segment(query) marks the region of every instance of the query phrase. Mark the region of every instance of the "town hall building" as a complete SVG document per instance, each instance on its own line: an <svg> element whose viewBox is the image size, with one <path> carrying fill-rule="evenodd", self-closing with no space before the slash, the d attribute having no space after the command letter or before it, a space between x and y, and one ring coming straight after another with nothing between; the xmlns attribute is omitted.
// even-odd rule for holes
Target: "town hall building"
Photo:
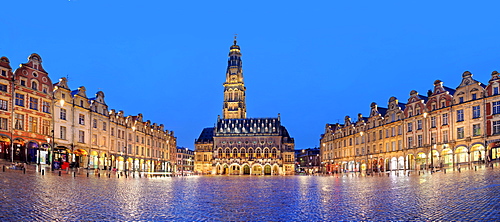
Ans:
<svg viewBox="0 0 500 222"><path fill-rule="evenodd" d="M234 43L230 48L226 78L224 85L224 96L222 114L222 118L219 116L214 127L205 128L195 142L195 172L202 174L229 175L285 175L294 173L294 139L290 137L288 131L281 123L280 115L273 118L247 118L246 109L246 88L244 84L242 64L240 48L235 38Z"/></svg>

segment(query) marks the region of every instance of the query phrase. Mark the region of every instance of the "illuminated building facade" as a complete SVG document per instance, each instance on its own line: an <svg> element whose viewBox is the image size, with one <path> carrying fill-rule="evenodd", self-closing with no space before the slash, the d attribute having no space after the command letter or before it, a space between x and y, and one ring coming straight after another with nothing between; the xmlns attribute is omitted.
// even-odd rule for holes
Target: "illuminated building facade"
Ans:
<svg viewBox="0 0 500 222"><path fill-rule="evenodd" d="M294 173L294 142L285 127L281 125L281 119L278 113L278 118L246 118L246 112L245 93L246 89L243 79L243 72L240 48L235 39L234 43L230 48L226 78L224 85L224 96L222 112L222 118L218 118L214 127L205 128L195 142L195 172L203 174L248 175L282 175Z"/></svg>
<svg viewBox="0 0 500 222"><path fill-rule="evenodd" d="M171 158L175 158L176 149L176 139L172 131L165 130L163 125L144 121L141 114L134 116L124 116L122 111L109 110L104 99L104 93L100 91L92 98L87 97L85 87L80 87L72 92L68 86L66 78L61 78L58 83L53 84L42 66L42 58L37 54L31 54L28 58L28 62L21 64L19 68L12 72L9 60L5 57L0 58L0 158L16 162L47 164L57 162L58 168L63 162L73 167L82 167L107 170L114 168L121 170L162 171L172 172Z"/></svg>
<svg viewBox="0 0 500 222"><path fill-rule="evenodd" d="M327 124L324 132L321 136L321 155L324 172L344 172L348 171L363 172L376 172L392 170L413 170L468 166L486 161L496 160L500 159L500 96L499 92L500 82L499 74L495 70L487 86L472 78L472 74L468 72L463 72L461 85L454 89L446 87L439 79L434 82L434 89L423 96L414 90L410 91L410 96L406 104L400 103L394 96L389 99L388 108L378 107L377 103L372 103L369 117L363 117L360 113L354 122L347 115L343 123Z"/></svg>

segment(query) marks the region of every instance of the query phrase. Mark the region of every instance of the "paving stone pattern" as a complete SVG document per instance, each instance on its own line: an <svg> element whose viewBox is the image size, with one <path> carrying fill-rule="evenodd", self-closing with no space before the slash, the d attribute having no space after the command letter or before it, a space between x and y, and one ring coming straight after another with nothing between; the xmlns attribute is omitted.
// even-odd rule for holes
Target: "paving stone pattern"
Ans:
<svg viewBox="0 0 500 222"><path fill-rule="evenodd" d="M330 176L210 176L138 178L126 177L117 178L116 173L109 178L104 175L97 177L92 171L88 178L84 169L75 177L70 173L59 176L58 171L41 174L31 166L24 175L22 170L0 170L0 221L342 221L386 221L496 221L500 220L500 166L495 168L464 169L460 172L456 171L420 174L412 172L409 176L403 173L379 174L371 176L361 176L357 174L350 174Z"/></svg>

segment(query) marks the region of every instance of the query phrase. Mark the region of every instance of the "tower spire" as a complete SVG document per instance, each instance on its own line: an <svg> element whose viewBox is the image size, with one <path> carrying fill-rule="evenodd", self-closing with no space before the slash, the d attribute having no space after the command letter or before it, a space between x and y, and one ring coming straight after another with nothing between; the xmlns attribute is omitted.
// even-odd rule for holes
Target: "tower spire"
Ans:
<svg viewBox="0 0 500 222"><path fill-rule="evenodd" d="M223 83L224 89L223 116L223 119L242 119L246 118L246 111L245 94L246 88L244 85L242 64L240 48L237 44L237 34L234 37L234 44L230 48L228 63L226 74L226 80L224 84Z"/></svg>

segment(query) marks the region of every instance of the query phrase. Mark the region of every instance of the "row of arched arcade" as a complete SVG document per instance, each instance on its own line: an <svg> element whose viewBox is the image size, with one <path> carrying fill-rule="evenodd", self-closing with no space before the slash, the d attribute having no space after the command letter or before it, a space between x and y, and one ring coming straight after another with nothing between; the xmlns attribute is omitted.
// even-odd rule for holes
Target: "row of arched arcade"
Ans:
<svg viewBox="0 0 500 222"><path fill-rule="evenodd" d="M490 148L488 154L483 143L477 143L470 146L470 149L465 145L459 145L454 148L446 147L440 150L437 149L427 150L427 152L421 150L414 152L407 152L406 154L385 156L371 155L359 157L352 160L335 162L326 162L324 166L327 172L379 172L397 170L419 170L439 168L444 168L457 167L463 165L469 165L497 159L500 157L500 148Z"/></svg>
<svg viewBox="0 0 500 222"><path fill-rule="evenodd" d="M217 175L278 175L283 174L283 172L278 164L270 165L272 164L251 164L245 163L241 165L237 163L229 164L225 163L221 164L217 163L213 172Z"/></svg>

